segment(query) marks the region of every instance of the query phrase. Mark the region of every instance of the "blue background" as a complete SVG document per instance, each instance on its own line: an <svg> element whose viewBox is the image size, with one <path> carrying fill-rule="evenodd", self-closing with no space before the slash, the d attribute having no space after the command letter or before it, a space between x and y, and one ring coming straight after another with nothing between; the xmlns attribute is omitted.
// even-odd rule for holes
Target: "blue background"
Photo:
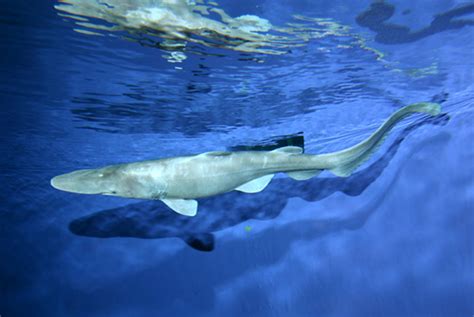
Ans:
<svg viewBox="0 0 474 317"><path fill-rule="evenodd" d="M307 45L280 56L257 56L263 63L252 60L253 55L228 50L202 47L203 55L190 54L178 69L161 57L162 51L110 36L95 37L73 32L73 23L58 16L52 1L20 1L2 1L1 17L0 146L0 316L471 316L474 312L474 143L474 61L474 25L451 29L443 21L430 28L434 16L461 6L468 9L459 19L474 19L473 3L452 0L424 1L390 0L396 11L388 21L369 26L356 17L370 9L370 1L221 1L220 6L232 16L256 14L279 26L291 20L291 14L327 18L349 28L347 32L309 41ZM417 115L400 123L374 157L346 180L326 173L303 183L280 176L256 196L234 192L202 200L199 216L186 220L167 209L161 202L147 202L110 197L83 196L56 191L49 184L50 177L76 169L224 149L244 144L256 144L272 137L304 132L306 153L333 151L355 144L371 133L388 115L406 103L431 100L441 102L444 115L432 120ZM392 25L409 27L410 33L398 34Z"/></svg>

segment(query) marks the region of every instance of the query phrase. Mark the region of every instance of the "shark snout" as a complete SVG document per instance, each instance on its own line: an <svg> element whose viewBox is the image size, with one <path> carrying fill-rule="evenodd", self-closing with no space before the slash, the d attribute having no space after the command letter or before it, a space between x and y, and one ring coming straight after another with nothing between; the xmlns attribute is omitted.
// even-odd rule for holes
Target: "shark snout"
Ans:
<svg viewBox="0 0 474 317"><path fill-rule="evenodd" d="M69 192L85 194L99 194L102 192L101 188L101 183L99 179L95 176L92 170L79 170L69 173L60 175L52 178L50 182L51 186L59 190Z"/></svg>
<svg viewBox="0 0 474 317"><path fill-rule="evenodd" d="M53 177L50 181L51 186L56 189L61 190L62 186L62 176L55 176L57 177Z"/></svg>
<svg viewBox="0 0 474 317"><path fill-rule="evenodd" d="M69 174L65 174L57 176L56 176L51 179L50 183L53 188L60 190L67 190L69 182L70 182Z"/></svg>

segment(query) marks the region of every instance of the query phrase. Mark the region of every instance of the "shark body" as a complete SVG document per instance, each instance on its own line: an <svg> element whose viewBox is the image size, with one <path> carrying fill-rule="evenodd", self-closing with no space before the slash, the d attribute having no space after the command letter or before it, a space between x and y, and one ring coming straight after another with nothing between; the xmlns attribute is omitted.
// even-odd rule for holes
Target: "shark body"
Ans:
<svg viewBox="0 0 474 317"><path fill-rule="evenodd" d="M64 191L86 194L102 194L133 198L162 200L168 207L179 213L188 216L196 216L198 205L196 199L220 194L235 190L248 193L260 192L268 185L275 173L283 172L295 180L306 180L326 169L338 176L347 177L374 152L394 125L408 115L415 113L440 114L440 105L435 103L417 103L402 108L393 114L368 138L349 148L336 152L317 155L303 154L301 148L292 146L283 147L272 151L210 152L202 154L107 166L97 169L80 170L54 177L51 181L51 186Z"/></svg>

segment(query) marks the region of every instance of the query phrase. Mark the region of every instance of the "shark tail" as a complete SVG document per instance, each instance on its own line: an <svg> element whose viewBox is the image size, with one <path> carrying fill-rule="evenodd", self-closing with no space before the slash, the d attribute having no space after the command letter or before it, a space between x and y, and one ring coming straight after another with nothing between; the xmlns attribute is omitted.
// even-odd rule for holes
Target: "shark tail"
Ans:
<svg viewBox="0 0 474 317"><path fill-rule="evenodd" d="M402 108L394 113L370 136L361 142L347 149L340 151L319 156L318 157L327 160L330 164L329 170L337 176L344 177L351 175L353 171L366 161L381 145L393 127L404 118L415 113L425 113L434 116L439 114L441 110L441 106L436 103L423 102L409 105Z"/></svg>

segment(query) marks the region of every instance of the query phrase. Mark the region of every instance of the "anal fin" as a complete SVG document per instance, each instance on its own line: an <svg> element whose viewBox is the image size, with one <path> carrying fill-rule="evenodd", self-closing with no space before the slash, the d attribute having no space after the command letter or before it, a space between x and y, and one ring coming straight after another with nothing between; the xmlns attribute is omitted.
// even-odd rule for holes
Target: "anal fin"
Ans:
<svg viewBox="0 0 474 317"><path fill-rule="evenodd" d="M256 193L262 191L270 182L274 175L275 174L271 174L261 177L257 178L238 187L235 190L247 193Z"/></svg>
<svg viewBox="0 0 474 317"><path fill-rule="evenodd" d="M286 172L287 175L293 179L298 180L306 180L318 175L322 170L306 170L302 171L298 171L290 172Z"/></svg>

